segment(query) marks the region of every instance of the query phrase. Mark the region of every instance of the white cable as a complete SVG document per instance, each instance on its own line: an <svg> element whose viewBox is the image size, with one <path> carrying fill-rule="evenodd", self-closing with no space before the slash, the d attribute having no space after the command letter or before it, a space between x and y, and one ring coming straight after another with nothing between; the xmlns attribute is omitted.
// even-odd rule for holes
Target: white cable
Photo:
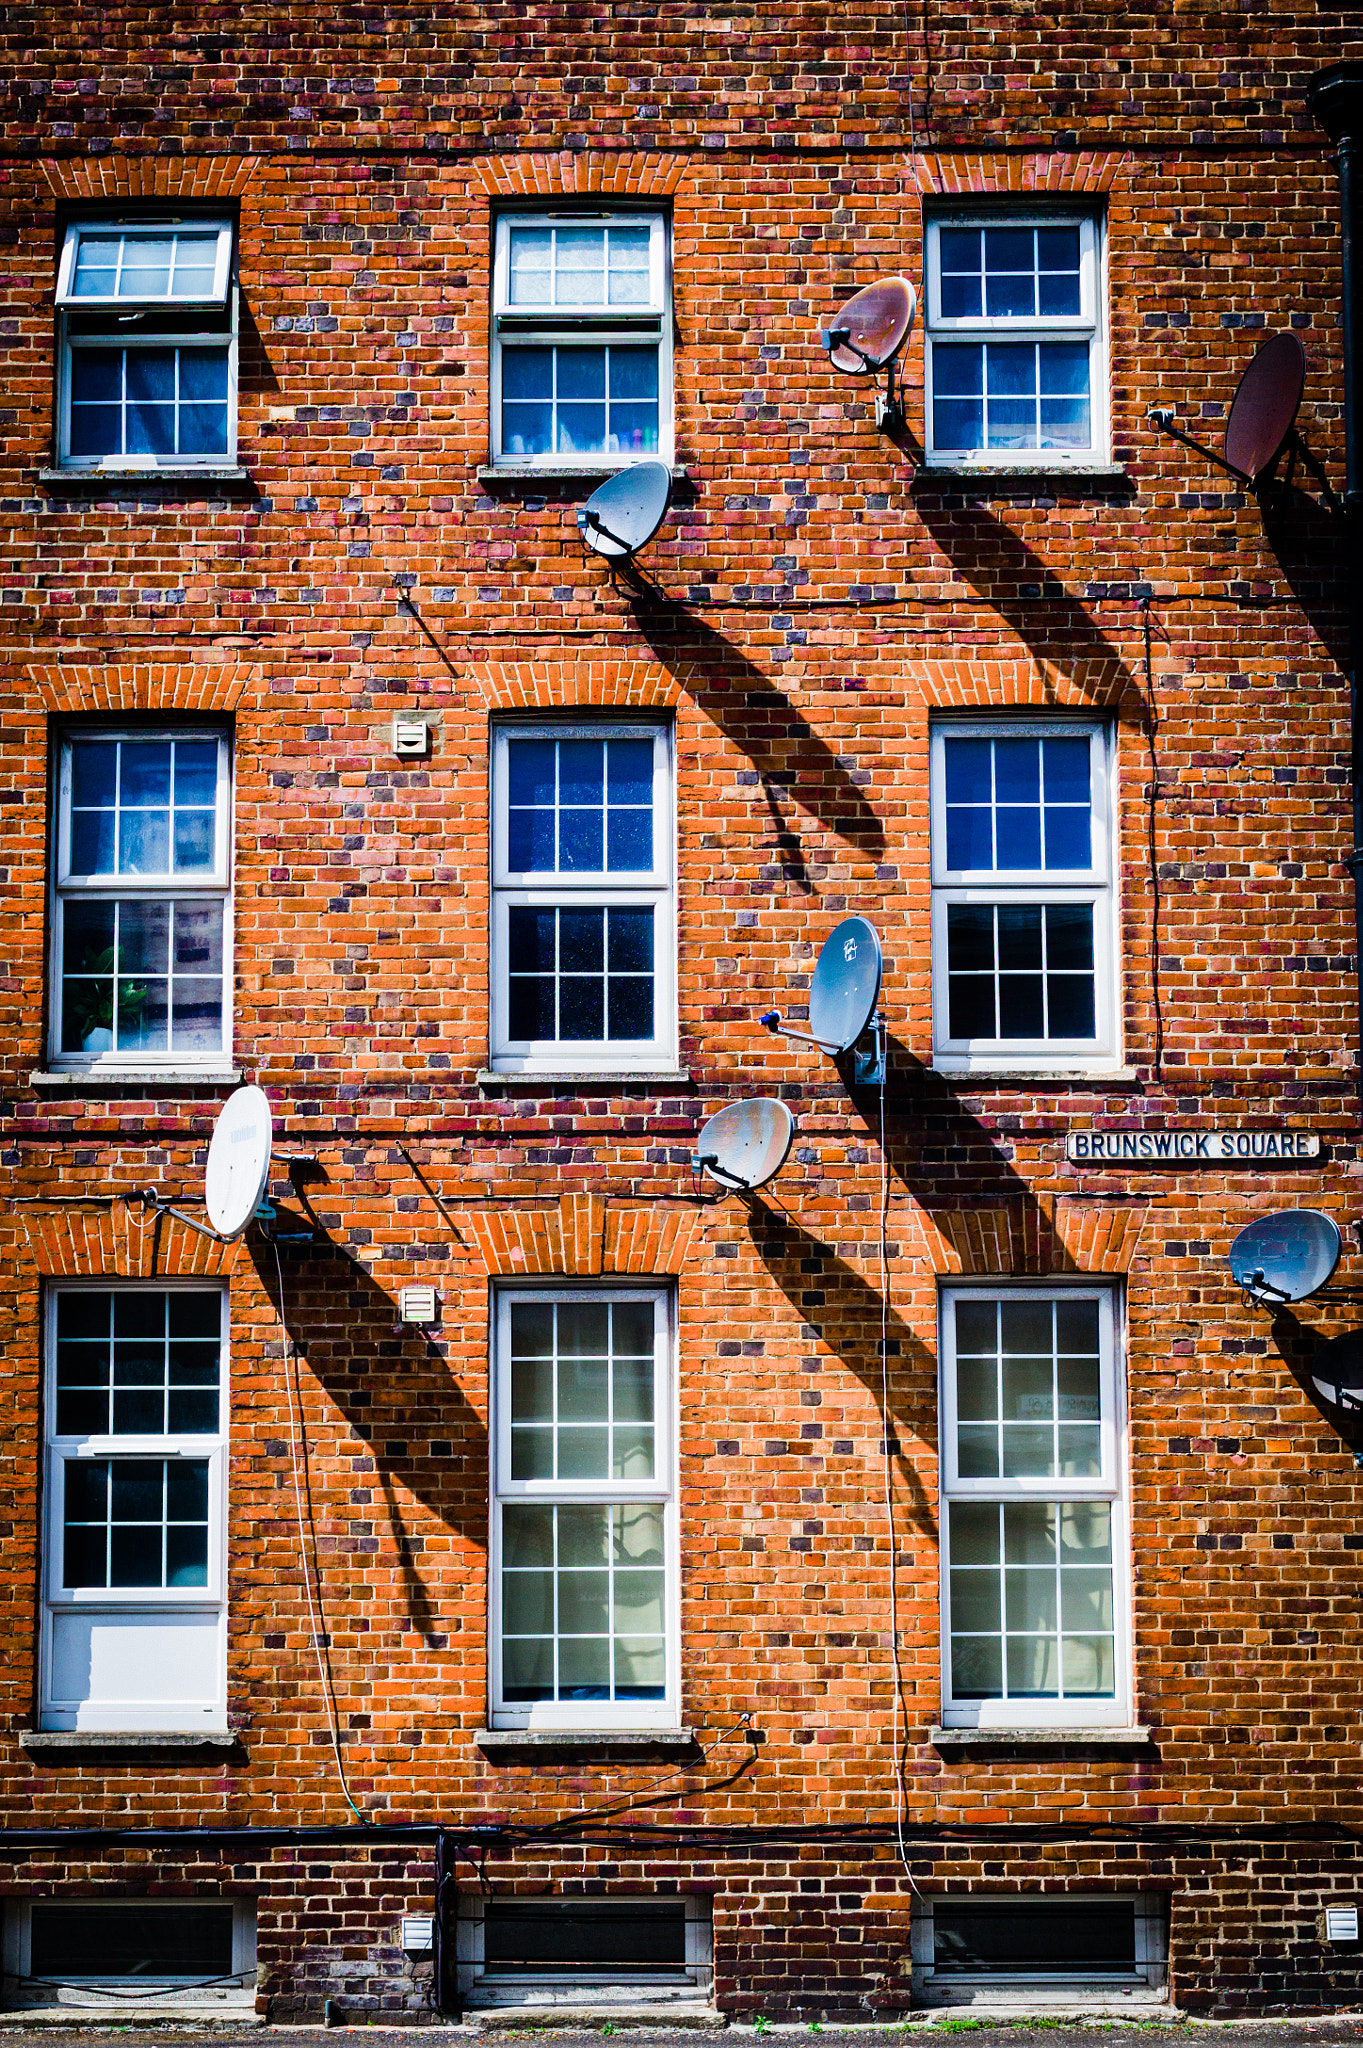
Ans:
<svg viewBox="0 0 1363 2048"><path fill-rule="evenodd" d="M884 1502L889 1540L890 1637L893 1708L893 1757L896 1836L900 1858L912 1890L918 1894L904 1840L905 1801L901 1744L900 1664L897 1602L897 1544L893 1505L891 1433L892 1424L889 1397L888 1352L889 1291L888 1246L889 1167L885 1128L885 1103L889 1045L881 1043L882 1070L879 1088L879 1141L881 1161L880 1233L879 1237L881 1313L880 1354L882 1390Z"/></svg>
<svg viewBox="0 0 1363 2048"><path fill-rule="evenodd" d="M285 1378L289 1417L292 1472L296 1506L300 1553L312 1640L324 1706L341 1789L348 1805L359 1820L368 1826L368 1818L355 1803L348 1789L340 1741L339 1720L323 1654L319 1619L313 1596L312 1577L316 1559L315 1540L313 1547L313 1564L309 1563L300 1453L300 1432L296 1418L293 1381L297 1368L297 1351L285 1320L282 1266L277 1245L271 1240L278 1277L280 1322L284 1340ZM301 1386L298 1392L298 1405L301 1410ZM320 1602L320 1573L317 1595Z"/></svg>

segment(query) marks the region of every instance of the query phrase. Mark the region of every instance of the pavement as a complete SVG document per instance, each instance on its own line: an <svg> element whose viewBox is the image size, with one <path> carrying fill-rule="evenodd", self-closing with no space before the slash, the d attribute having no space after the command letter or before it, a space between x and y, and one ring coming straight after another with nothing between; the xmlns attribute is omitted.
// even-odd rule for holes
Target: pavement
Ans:
<svg viewBox="0 0 1363 2048"><path fill-rule="evenodd" d="M1314 2018L1191 2021L1174 2015L1153 2014L1142 2019L1066 2018L981 2019L950 2012L916 2015L900 2024L816 2025L776 2022L757 2025L739 2020L704 2031L726 2032L735 2048L901 2048L915 2036L969 2036L968 2048L1215 2048L1363 2048L1363 2010ZM474 2022L448 2027L441 2023L392 2027L368 2024L321 2028L295 2025L247 2026L222 2021L211 2025L177 2020L151 2026L111 2022L76 2026L25 2023L17 2016L0 2016L0 2048L108 2048L112 2038L119 2048L235 2048L342 2048L346 2036L362 2037L375 2048L416 2048L420 2037L435 2032L482 2038L492 2047L534 2035L558 2048L600 2048L603 2038L634 2036L620 2048L698 2048L698 2028L636 2027L622 2020L591 2029L560 2027L537 2017L485 2031Z"/></svg>

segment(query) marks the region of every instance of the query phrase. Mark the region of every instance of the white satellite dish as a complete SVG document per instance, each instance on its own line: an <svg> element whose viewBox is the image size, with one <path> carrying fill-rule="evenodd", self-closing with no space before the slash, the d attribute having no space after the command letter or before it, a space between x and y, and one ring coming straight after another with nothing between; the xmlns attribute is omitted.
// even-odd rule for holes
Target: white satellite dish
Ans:
<svg viewBox="0 0 1363 2048"><path fill-rule="evenodd" d="M671 494L671 472L666 464L656 461L640 461L618 471L597 488L575 514L579 531L587 548L609 560L628 560L653 538L668 510Z"/></svg>
<svg viewBox="0 0 1363 2048"><path fill-rule="evenodd" d="M272 1155L272 1115L268 1099L258 1086L243 1086L232 1093L219 1114L210 1144L205 1177L205 1204L212 1227L224 1239L240 1238L256 1213L268 1184Z"/></svg>
<svg viewBox="0 0 1363 2048"><path fill-rule="evenodd" d="M749 1192L763 1185L780 1171L792 1143L794 1120L787 1106L775 1098L756 1098L729 1103L709 1118L698 1135L696 1161L703 1170L729 1188Z"/></svg>

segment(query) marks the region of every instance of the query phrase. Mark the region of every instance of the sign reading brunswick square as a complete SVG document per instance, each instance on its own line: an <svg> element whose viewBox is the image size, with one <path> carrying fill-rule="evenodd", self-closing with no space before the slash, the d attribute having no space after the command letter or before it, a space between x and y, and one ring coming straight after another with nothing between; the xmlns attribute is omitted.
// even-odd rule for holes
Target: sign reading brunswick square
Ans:
<svg viewBox="0 0 1363 2048"><path fill-rule="evenodd" d="M1155 1130L1092 1130L1069 1133L1066 1140L1066 1158L1072 1162L1111 1165L1159 1165L1268 1164L1318 1158L1320 1147L1319 1134L1302 1130L1197 1130L1179 1128Z"/></svg>

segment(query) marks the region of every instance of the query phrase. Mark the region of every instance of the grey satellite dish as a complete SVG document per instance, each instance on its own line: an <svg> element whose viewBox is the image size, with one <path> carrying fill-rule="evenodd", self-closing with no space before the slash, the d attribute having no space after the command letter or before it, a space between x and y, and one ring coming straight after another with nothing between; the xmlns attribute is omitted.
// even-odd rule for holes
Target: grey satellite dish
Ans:
<svg viewBox="0 0 1363 2048"><path fill-rule="evenodd" d="M771 1031L815 1045L831 1056L839 1057L852 1049L874 1023L877 1046L873 1061L858 1058L854 1079L875 1084L884 1080L884 1056L876 1007L881 987L882 957L878 934L866 919L854 916L839 923L822 946L811 983L808 1012L811 1029L807 1034L782 1025L780 1011L768 1012L759 1020Z"/></svg>
<svg viewBox="0 0 1363 2048"><path fill-rule="evenodd" d="M789 1108L775 1098L754 1098L728 1104L708 1119L697 1139L696 1164L725 1187L749 1192L764 1185L778 1174L789 1153L795 1124Z"/></svg>
<svg viewBox="0 0 1363 2048"><path fill-rule="evenodd" d="M1263 1306L1304 1300L1319 1291L1333 1275L1341 1253L1341 1233L1331 1216L1312 1209L1298 1209L1260 1217L1239 1232L1231 1245L1229 1259L1231 1273L1247 1298Z"/></svg>
<svg viewBox="0 0 1363 2048"><path fill-rule="evenodd" d="M840 922L821 949L810 990L809 1019L813 1038L839 1054L848 1051L861 1037L872 1019L880 990L882 967L881 949L877 933L867 920L856 916Z"/></svg>
<svg viewBox="0 0 1363 2048"><path fill-rule="evenodd" d="M205 1178L205 1203L212 1228L224 1239L235 1239L244 1232L259 1207L269 1179L273 1138L272 1117L269 1102L260 1087L246 1086L233 1091L219 1114L210 1145Z"/></svg>
<svg viewBox="0 0 1363 2048"><path fill-rule="evenodd" d="M668 509L671 492L671 473L666 463L646 461L630 465L608 478L576 512L577 524L586 547L609 560L628 560L654 537Z"/></svg>

